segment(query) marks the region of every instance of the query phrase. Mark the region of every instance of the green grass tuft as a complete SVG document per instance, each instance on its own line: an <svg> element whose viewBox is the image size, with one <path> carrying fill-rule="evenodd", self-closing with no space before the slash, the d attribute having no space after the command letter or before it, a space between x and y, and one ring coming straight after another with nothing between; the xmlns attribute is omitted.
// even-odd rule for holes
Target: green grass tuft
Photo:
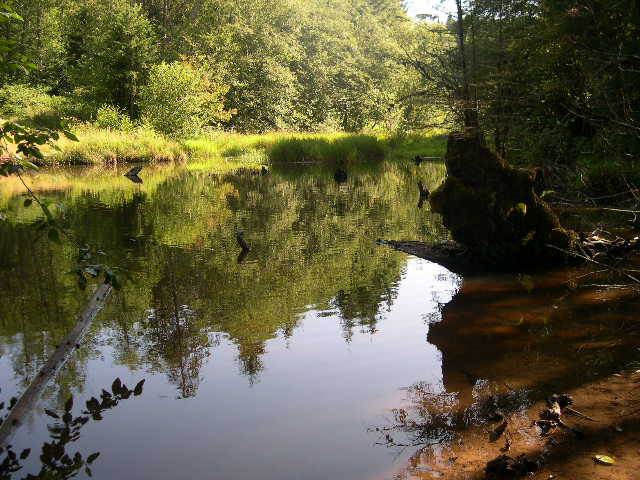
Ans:
<svg viewBox="0 0 640 480"><path fill-rule="evenodd" d="M319 162L328 162L333 163L355 161L380 160L384 158L385 154L384 146L377 137L370 135L320 136L315 135L311 136L296 136L279 140L267 149L267 155L270 161L274 163Z"/></svg>
<svg viewBox="0 0 640 480"><path fill-rule="evenodd" d="M66 140L61 141L59 145L62 151L53 153L50 158L55 163L62 164L85 165L93 164L130 163L183 162L187 160L187 153L184 148L179 142L168 139L148 129L138 128L128 132L100 129L93 127L84 127L77 132L80 142L73 142Z"/></svg>
<svg viewBox="0 0 640 480"><path fill-rule="evenodd" d="M428 156L443 156L446 149L446 137L435 134L430 135L412 134L408 135L350 134L333 132L327 133L301 133L277 132L250 135L220 132L210 132L193 139L179 140L170 139L147 128L138 127L128 131L111 130L98 128L94 125L78 126L75 131L80 141L60 140L61 152L50 152L49 162L59 164L84 165L110 165L118 163L146 163L169 162L181 163L188 160L190 166L237 165L252 167L270 163L318 162L331 164L376 161L386 158L401 161L411 160L415 155Z"/></svg>

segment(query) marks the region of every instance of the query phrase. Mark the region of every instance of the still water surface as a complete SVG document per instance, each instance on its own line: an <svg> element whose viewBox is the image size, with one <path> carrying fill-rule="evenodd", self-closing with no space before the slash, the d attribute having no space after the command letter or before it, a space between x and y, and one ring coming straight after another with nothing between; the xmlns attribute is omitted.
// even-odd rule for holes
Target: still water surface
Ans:
<svg viewBox="0 0 640 480"><path fill-rule="evenodd" d="M566 294L566 280L577 273L565 270L538 276L516 275L463 279L439 266L375 245L375 238L434 240L448 236L427 205L418 209L417 179L433 189L443 177L443 166L387 163L352 168L347 183L336 183L330 170L315 166L297 166L262 176L249 171L216 172L164 168L143 170L143 185L131 184L118 170L45 171L32 181L41 194L65 203L64 223L77 241L105 251L104 261L127 269L132 279L110 299L87 336L13 441L16 450L29 447L34 451L14 478L39 470L38 453L53 420L43 414L44 407L59 412L69 395L74 395L74 415L79 415L85 402L119 377L130 387L145 378L143 394L126 400L82 427L80 439L68 447L69 453L102 453L92 466L94 478L337 479L387 479L403 469L412 449L385 448L377 427L389 425L416 385L428 386L429 394L451 394L453 404L444 424L459 429L479 387L506 382L524 396L541 389L549 377L579 381L575 371L598 376L629 355L624 342L605 356L594 346L592 368L558 364L576 344L610 333L633 306L616 300L605 308L620 313L588 317L587 330L577 335L572 323L587 304L606 305L597 295ZM0 376L2 401L22 392L72 325L88 299L68 274L76 255L73 245L54 246L30 226L39 212L21 207L20 190L13 184L0 185L0 202L11 221L0 226ZM234 234L243 230L251 252L242 259ZM440 428L429 441L448 441Z"/></svg>

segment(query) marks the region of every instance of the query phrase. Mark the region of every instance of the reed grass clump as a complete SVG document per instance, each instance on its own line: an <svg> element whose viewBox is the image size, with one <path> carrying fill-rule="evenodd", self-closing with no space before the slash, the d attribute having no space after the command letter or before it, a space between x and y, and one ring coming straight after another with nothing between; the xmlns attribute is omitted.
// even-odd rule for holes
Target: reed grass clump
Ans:
<svg viewBox="0 0 640 480"><path fill-rule="evenodd" d="M327 162L334 163L346 161L356 161L379 160L383 159L385 155L384 145L376 136L368 135L345 135L332 134L325 136L314 135L310 136L294 136L280 139L267 148L267 156L270 162L277 163L318 162Z"/></svg>
<svg viewBox="0 0 640 480"><path fill-rule="evenodd" d="M179 142L167 138L149 129L140 127L130 131L119 131L100 129L93 127L85 127L77 132L81 142L73 142L66 140L60 142L61 152L54 153L51 157L53 163L81 165L97 164L130 163L183 162L187 160L187 153L185 149Z"/></svg>
<svg viewBox="0 0 640 480"><path fill-rule="evenodd" d="M318 133L276 132L260 134L243 134L214 131L205 132L194 138L173 139L158 133L146 126L139 126L128 130L99 128L95 125L80 125L74 129L80 141L62 140L59 145L62 152L51 152L50 163L82 165L94 164L109 165L120 163L146 163L169 162L180 163L188 160L192 163L211 165L241 164L247 166L258 166L269 163L298 163L302 162L336 164L381 160L385 158L401 161L412 159L415 155L428 156L443 156L446 147L444 137L440 135L409 134L401 135L368 134L351 134L339 132Z"/></svg>

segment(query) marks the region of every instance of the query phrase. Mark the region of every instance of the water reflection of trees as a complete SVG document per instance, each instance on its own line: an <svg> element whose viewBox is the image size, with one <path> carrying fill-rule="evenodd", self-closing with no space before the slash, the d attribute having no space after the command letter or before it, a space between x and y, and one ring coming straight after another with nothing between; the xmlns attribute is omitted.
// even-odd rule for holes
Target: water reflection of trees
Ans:
<svg viewBox="0 0 640 480"><path fill-rule="evenodd" d="M26 387L44 364L49 356L75 323L77 314L83 307L87 297L74 286L72 278L65 273L70 269L60 264L60 256L65 255L73 256L71 249L66 248L62 252L35 229L28 225L0 222L0 356L9 359L14 376L22 387ZM67 365L64 382L57 391L58 396L66 397L74 386L78 387L84 379L88 352L81 349Z"/></svg>
<svg viewBox="0 0 640 480"><path fill-rule="evenodd" d="M527 410L533 403L527 390L513 390L505 391L496 384L480 379L475 382L471 389L471 402L465 402L458 392L445 390L440 386L422 382L418 382L408 388L404 407L392 409L392 418L389 424L376 427L371 430L380 434L378 443L391 447L417 446L422 448L422 452L431 447L448 448L459 434L470 428L485 425L507 415L525 416Z"/></svg>
<svg viewBox="0 0 640 480"><path fill-rule="evenodd" d="M338 309L347 339L357 327L374 334L383 309L392 304L405 255L373 246L376 237L411 237L419 230L425 238L445 235L427 210L416 210L415 172L412 166L387 164L374 167L353 167L346 184L335 185L332 170L315 167L303 172L277 171L266 177L249 173L212 175L185 172L133 187L119 185L115 190L75 192L66 199L68 227L85 241L112 254L111 261L129 269L134 281L113 297L99 321L108 328L105 333L119 363L165 372L183 396L194 395L198 387L201 369L219 332L237 346L240 371L255 381L262 370L266 341L277 336L291 336L308 308L323 310ZM18 314L9 301L0 301L0 314L12 310L0 334L56 331L53 324L37 325L43 305L36 290L22 293L30 311L26 317ZM62 273L56 275L53 289L42 288L50 303L59 300L58 317L73 319L82 301ZM36 234L24 225L5 227L2 260L10 258L16 242L30 243ZM236 264L238 249L232 232L243 229L252 250L243 265ZM68 271L67 252L53 251L42 256L56 273ZM36 279L45 266L28 262L12 266L17 274ZM440 172L424 179L430 188L437 182ZM136 188L132 195L122 188Z"/></svg>
<svg viewBox="0 0 640 480"><path fill-rule="evenodd" d="M152 365L154 370L165 372L170 382L176 386L182 399L195 396L200 382L200 370L210 353L211 342L207 331L199 320L197 312L187 303L193 299L192 291L194 287L188 274L184 269L186 262L181 262L179 255L172 253L164 267L164 273L153 289L153 300L144 323L143 338L146 361Z"/></svg>

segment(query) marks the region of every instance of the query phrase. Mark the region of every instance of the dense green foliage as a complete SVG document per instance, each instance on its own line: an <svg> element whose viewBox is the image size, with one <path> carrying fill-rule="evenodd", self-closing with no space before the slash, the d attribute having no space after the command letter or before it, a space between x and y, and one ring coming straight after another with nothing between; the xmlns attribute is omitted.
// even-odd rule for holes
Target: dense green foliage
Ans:
<svg viewBox="0 0 640 480"><path fill-rule="evenodd" d="M149 124L159 132L169 134L175 133L185 135L198 134L205 125L215 122L221 122L230 118L230 113L224 110L222 96L226 89L212 83L204 69L197 69L188 64L178 62L168 63L163 63L153 66L150 71L148 85L142 88L140 106L142 121Z"/></svg>
<svg viewBox="0 0 640 480"><path fill-rule="evenodd" d="M11 95L12 84L28 84L33 91L66 98L67 104L50 106L59 115L94 121L99 107L107 103L125 112L133 119L145 118L160 132L189 135L204 125L220 126L241 131L339 129L353 131L387 122L393 106L415 80L415 71L401 63L401 50L415 32L400 0L301 1L279 0L238 1L224 0L191 0L177 4L156 0L70 0L42 1L12 0L12 5L26 20L20 25L9 25L0 35L12 43L7 55L28 55L39 69L28 75L20 71L0 71L0 86L9 89L3 98ZM16 112L9 101L5 114L30 116L27 108Z"/></svg>
<svg viewBox="0 0 640 480"><path fill-rule="evenodd" d="M607 2L599 0L468 0L460 2L462 16L452 16L446 28L423 23L423 38L443 37L441 41L424 43L409 51L407 61L422 74L424 88L418 98L426 103L439 102L450 107L458 123L468 123L467 110L475 111L480 126L492 140L496 150L511 160L574 167L598 167L617 177L618 191L626 189L623 174L640 180L634 159L640 151L640 95L637 86L640 75L640 11L637 2ZM445 95L437 95L437 88Z"/></svg>
<svg viewBox="0 0 640 480"><path fill-rule="evenodd" d="M144 124L163 134L192 137L206 126L244 132L336 130L357 131L374 128L406 130L479 123L498 152L512 161L591 168L593 175L585 177L592 191L619 190L638 177L634 158L640 149L639 93L637 89L640 10L636 4L610 4L601 0L458 0L459 7L444 25L408 16L401 0L187 0L178 4L159 0L49 0L37 2L13 0L10 5L25 18L23 22L5 22L0 40L4 46L0 86L0 107L3 117L52 127L59 118L78 118L112 130L130 130L134 124ZM16 62L28 64L30 68L16 68Z"/></svg>

